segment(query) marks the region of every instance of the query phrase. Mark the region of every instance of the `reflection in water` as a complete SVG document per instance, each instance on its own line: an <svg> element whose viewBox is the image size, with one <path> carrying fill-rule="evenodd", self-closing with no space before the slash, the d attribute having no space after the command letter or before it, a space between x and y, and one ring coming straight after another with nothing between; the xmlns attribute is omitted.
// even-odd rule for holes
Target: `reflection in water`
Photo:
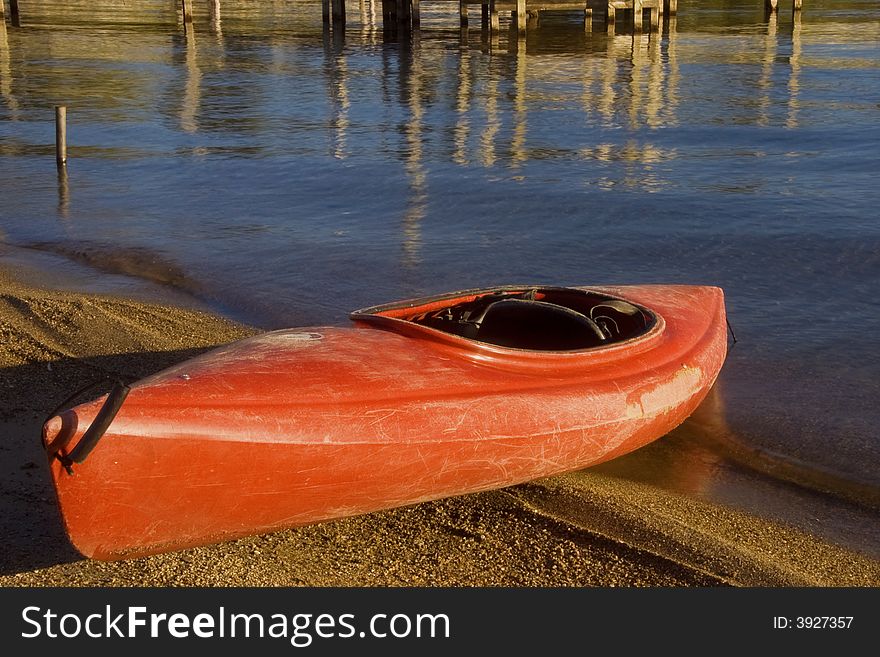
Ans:
<svg viewBox="0 0 880 657"><path fill-rule="evenodd" d="M222 33L221 5L220 0L209 0L210 22L212 32L220 36Z"/></svg>
<svg viewBox="0 0 880 657"><path fill-rule="evenodd" d="M58 182L57 186L58 190L58 201L57 212L60 219L65 220L69 218L70 204L70 196L68 170L66 166L57 167Z"/></svg>
<svg viewBox="0 0 880 657"><path fill-rule="evenodd" d="M615 125L615 109L618 81L618 58L614 54L615 44L628 41L626 36L614 37L610 32L608 38L608 56L604 58L604 69L600 76L602 83L601 99L598 106L606 127L611 127ZM608 23L613 27L614 23Z"/></svg>
<svg viewBox="0 0 880 657"><path fill-rule="evenodd" d="M515 36L517 45L515 54L514 93L514 114L513 118L514 128L511 143L511 164L512 168L518 168L521 163L527 161L527 152L525 147L527 132L527 106L526 102L527 70L526 39L520 33Z"/></svg>
<svg viewBox="0 0 880 657"><path fill-rule="evenodd" d="M342 48L337 46L334 53L327 53L327 61L330 66L328 76L330 81L332 110L330 119L333 137L333 156L338 159L344 159L348 156L347 145L347 133L349 126L349 112L351 105L348 89L348 65L345 52Z"/></svg>
<svg viewBox="0 0 880 657"><path fill-rule="evenodd" d="M666 74L661 55L661 40L659 34L636 32L632 34L621 34L608 37L609 47L609 60L614 66L609 65L604 76L604 92L606 96L600 104L601 110L607 121L613 121L618 102L625 102L630 128L635 129L644 124L650 127L659 127L663 122L661 117L664 106L663 94L669 83L665 78ZM623 81L627 82L628 94L618 95L617 91ZM623 70L629 72L625 81L620 66L621 61L625 64Z"/></svg>
<svg viewBox="0 0 880 657"><path fill-rule="evenodd" d="M771 115L775 97L774 70L779 63L780 47L778 15L775 11L767 15L767 24L762 61L761 75L758 82L758 87L762 92L758 105L759 109L758 124L765 126L771 124ZM786 128L798 128L799 98L802 50L801 39L802 21L801 12L795 10L792 14L791 53L787 59L790 68L787 86L786 101L787 112L785 123Z"/></svg>
<svg viewBox="0 0 880 657"><path fill-rule="evenodd" d="M469 162L467 151L467 146L470 133L470 120L469 116L471 100L472 74L471 56L469 49L466 45L459 50L459 55L457 71L456 113L453 134L453 161L457 164L466 166Z"/></svg>
<svg viewBox="0 0 880 657"><path fill-rule="evenodd" d="M631 42L631 52L630 57L631 67L629 83L629 125L631 129L637 129L641 123L640 111L644 103L643 88L643 77L645 65L648 35L634 30Z"/></svg>
<svg viewBox="0 0 880 657"><path fill-rule="evenodd" d="M565 70L559 68L557 59L534 54L527 49L527 41L511 29L507 57L474 70L471 49L460 47L456 75L455 122L452 132L452 161L465 166L474 158L484 167L496 166L500 161L512 168L519 168L534 156L548 157L548 148L528 148L529 114L553 102L544 90L550 80L566 81ZM663 39L659 33L620 34L607 36L601 33L587 35L587 48L595 48L605 56L588 56L580 63L578 75L581 85L580 108L586 120L593 124L597 117L605 127L616 128L623 115L630 132L637 133L644 127L655 128L677 124L678 85L681 79L674 38L675 20ZM623 176L601 179L598 184L610 187L620 184L651 190L665 185L652 165L677 157L676 149L658 147L642 140L631 139L624 143L601 143L577 148L565 144L553 150L558 153L569 152L569 156L602 161L630 163ZM558 37L551 26L534 29L528 36L528 46L539 54ZM509 149L498 149L502 126L509 122L511 126ZM480 127L480 137L476 153L468 153L470 135L475 125ZM474 95L481 101L482 116L471 106ZM528 93L530 79L537 82L536 88Z"/></svg>
<svg viewBox="0 0 880 657"><path fill-rule="evenodd" d="M12 77L11 58L5 21L0 20L0 94L9 109L13 119L17 118L18 102L12 92Z"/></svg>
<svg viewBox="0 0 880 657"><path fill-rule="evenodd" d="M792 31L792 50L790 58L790 64L791 70L788 85L788 114L786 122L786 128L794 128L798 127L798 122L797 117L799 109L799 99L800 82L799 80L801 68L801 11L794 11L792 16L793 20Z"/></svg>
<svg viewBox="0 0 880 657"><path fill-rule="evenodd" d="M771 91L773 84L773 66L776 60L776 54L779 48L779 41L776 35L778 30L776 12L770 12L767 21L767 34L764 38L764 51L763 64L761 68L761 76L758 82L758 87L762 92L758 105L759 110L758 125L766 126L770 124Z"/></svg>
<svg viewBox="0 0 880 657"><path fill-rule="evenodd" d="M661 96L663 69L659 61L659 38L649 33L634 32L632 39L632 70L630 82L630 126L635 129L644 121L649 127L657 127L659 123L659 113L662 102Z"/></svg>
<svg viewBox="0 0 880 657"><path fill-rule="evenodd" d="M401 89L408 107L409 117L405 126L407 149L405 160L405 168L409 183L409 194L403 222L403 266L411 269L421 263L421 225L427 213L428 198L427 185L427 174L422 161L423 155L423 78L424 72L420 49L416 48L401 54Z"/></svg>
<svg viewBox="0 0 880 657"><path fill-rule="evenodd" d="M675 14L665 17L664 24L665 28L663 34L665 42L665 52L667 75L663 86L666 96L663 115L663 123L667 126L674 126L678 124L678 111L679 97L678 92L681 82L681 75L678 61L677 44L677 18Z"/></svg>
<svg viewBox="0 0 880 657"><path fill-rule="evenodd" d="M378 35L380 31L380 25L377 21L376 10L376 0L360 0L361 22L361 33L362 37L370 37ZM375 43L375 40L369 40Z"/></svg>
<svg viewBox="0 0 880 657"><path fill-rule="evenodd" d="M660 127L662 123L661 115L664 103L663 91L667 86L665 78L666 71L661 60L661 40L658 32L653 32L649 35L644 35L642 39L647 39L648 60L646 64L648 68L647 97L645 112L645 120L648 126L652 128Z"/></svg>
<svg viewBox="0 0 880 657"><path fill-rule="evenodd" d="M500 41L499 19L498 12L490 13L487 5L482 5L481 36L481 43L483 47L492 50L498 49Z"/></svg>
<svg viewBox="0 0 880 657"><path fill-rule="evenodd" d="M759 125L766 126L770 123L770 110L772 102L772 77L775 60L778 50L778 39L777 35L778 29L777 21L778 17L776 12L771 12L768 16L766 35L764 39L764 54L762 60L761 75L758 82L758 87L761 92L758 104L759 114L757 121Z"/></svg>
<svg viewBox="0 0 880 657"><path fill-rule="evenodd" d="M499 77L498 72L490 68L488 72L488 78L485 82L484 100L485 122L480 141L480 162L487 167L493 166L496 161L496 138L500 129L501 121L498 105L499 95Z"/></svg>
<svg viewBox="0 0 880 657"><path fill-rule="evenodd" d="M566 72L557 62L577 58L585 124L593 129L626 127L630 132L678 124L682 80L677 49L677 18L665 20L663 33L608 34L578 31L574 38L571 24L548 20L528 33L528 46L513 28L507 38L507 52L492 51L491 57L479 57L476 49L464 41L457 51L453 124L449 131L451 160L461 166L476 161L487 168L502 165L519 168L530 159L556 153L563 157L588 157L653 163L658 155L675 157L675 149L656 149L642 137L618 142L556 143L547 148L527 142L543 138L542 117L533 114L556 101L541 90L555 83L567 84ZM236 116L217 116L217 85L205 83L206 55L232 47L243 49L234 66L246 72L261 55L261 37L233 38L234 47L226 45L218 28L216 43L199 53L195 29L186 25L183 93L180 100L179 127L188 134L209 126L216 133L229 132L222 127L247 124ZM326 61L335 71L329 76L334 158L349 158L352 152L350 116L353 105L368 102L350 94L347 81L349 60L342 54L346 32L339 29L325 35L339 54ZM781 100L778 88L774 94L773 70L779 53L777 14L771 14L760 58L759 102L747 108L762 126L770 121L773 105ZM797 13L792 30L791 74L787 82L787 127L797 127L801 81L801 16ZM361 28L349 30L347 36L358 40L348 56L378 39L376 0L361 1ZM14 111L18 106L12 92L9 47L5 31L0 36L0 91L7 107ZM631 169L607 179L608 184L638 185L641 179L649 189L661 183L656 173ZM279 66L268 69L281 77L290 60L288 35L271 32L272 52L279 55ZM253 16L237 7L225 27L234 31L244 15L250 30ZM220 2L208 2L214 28L220 27ZM145 97L146 82L138 79L141 89L125 80L117 82L112 91L127 83L133 92ZM263 107L248 103L254 115L251 125L258 131ZM383 61L396 58L397 43L381 52ZM222 93L226 99L240 83L227 81ZM263 147L238 144L237 152L257 151ZM616 156L602 155L607 146L617 151ZM434 39L424 49L437 52ZM249 96L259 90L248 89Z"/></svg>
<svg viewBox="0 0 880 657"><path fill-rule="evenodd" d="M198 131L198 115L201 97L201 89L202 75L197 60L197 54L195 32L192 22L186 22L185 27L185 47L186 51L185 58L186 79L180 119L182 128L185 132L194 133Z"/></svg>

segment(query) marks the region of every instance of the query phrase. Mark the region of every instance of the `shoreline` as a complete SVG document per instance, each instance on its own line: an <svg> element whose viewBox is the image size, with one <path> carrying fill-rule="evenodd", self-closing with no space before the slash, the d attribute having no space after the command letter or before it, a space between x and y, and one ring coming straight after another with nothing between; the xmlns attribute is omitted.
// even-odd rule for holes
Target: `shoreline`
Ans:
<svg viewBox="0 0 880 657"><path fill-rule="evenodd" d="M0 258L0 374L3 477L0 524L0 586L715 586L875 586L880 584L880 559L837 545L807 524L788 525L654 484L616 475L617 465L553 477L501 490L448 499L130 561L102 562L83 560L66 541L38 439L42 419L70 392L112 371L139 378L212 347L259 331L207 312L157 301L148 290L122 297L76 291L77 280L57 289L48 276L35 279L24 263ZM638 455L640 459L677 450L679 441L674 435L655 450Z"/></svg>

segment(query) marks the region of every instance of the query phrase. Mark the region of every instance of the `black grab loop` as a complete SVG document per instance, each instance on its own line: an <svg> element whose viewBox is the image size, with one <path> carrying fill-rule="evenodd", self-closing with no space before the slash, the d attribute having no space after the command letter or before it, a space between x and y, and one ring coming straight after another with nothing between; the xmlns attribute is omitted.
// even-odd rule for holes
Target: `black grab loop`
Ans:
<svg viewBox="0 0 880 657"><path fill-rule="evenodd" d="M729 332L732 339L732 343L731 348L736 345L738 341L735 333L730 321L726 317L727 328Z"/></svg>
<svg viewBox="0 0 880 657"><path fill-rule="evenodd" d="M118 381L114 386L95 418L75 447L67 455L56 455L67 470L72 475L72 463L81 463L87 458L107 430L117 414L130 391L130 386Z"/></svg>

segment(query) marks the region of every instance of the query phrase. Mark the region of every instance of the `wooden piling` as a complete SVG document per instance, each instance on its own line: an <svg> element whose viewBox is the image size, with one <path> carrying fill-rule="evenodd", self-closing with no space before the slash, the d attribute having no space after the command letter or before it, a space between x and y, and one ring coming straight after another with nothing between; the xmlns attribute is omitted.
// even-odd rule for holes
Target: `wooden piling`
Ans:
<svg viewBox="0 0 880 657"><path fill-rule="evenodd" d="M460 26L464 27L468 26L468 6L464 0L459 0L459 8L460 22Z"/></svg>
<svg viewBox="0 0 880 657"><path fill-rule="evenodd" d="M773 13L777 11L778 7L778 0L765 0L765 11L768 13Z"/></svg>
<svg viewBox="0 0 880 657"><path fill-rule="evenodd" d="M410 4L410 18L412 27L416 30L420 28L420 0L409 0Z"/></svg>
<svg viewBox="0 0 880 657"><path fill-rule="evenodd" d="M804 0L793 0L793 2L792 7L793 11L800 11L802 8L802 1Z"/></svg>
<svg viewBox="0 0 880 657"><path fill-rule="evenodd" d="M677 14L677 4L678 0L663 0L664 8L664 13L668 16Z"/></svg>
<svg viewBox="0 0 880 657"><path fill-rule="evenodd" d="M58 167L65 167L67 162L67 138L66 115L66 106L55 106L55 113L56 143L56 162Z"/></svg>
<svg viewBox="0 0 880 657"><path fill-rule="evenodd" d="M500 28L499 14L497 9L495 0L490 0L489 9L490 29L490 33L497 33Z"/></svg>
<svg viewBox="0 0 880 657"><path fill-rule="evenodd" d="M399 0L399 6L398 19L400 26L403 30L409 30L413 24L413 13L412 15L413 6L411 0Z"/></svg>
<svg viewBox="0 0 880 657"><path fill-rule="evenodd" d="M593 8L586 8L584 11L584 28L585 32L592 32L592 24Z"/></svg>
<svg viewBox="0 0 880 657"><path fill-rule="evenodd" d="M322 18L324 24L330 24L330 0L322 0ZM384 1L383 4L384 7Z"/></svg>
<svg viewBox="0 0 880 657"><path fill-rule="evenodd" d="M192 23L193 17L192 0L181 0L181 4L182 18L184 25Z"/></svg>
<svg viewBox="0 0 880 657"><path fill-rule="evenodd" d="M346 21L345 3L344 0L331 0L332 8L332 20L333 24L343 26Z"/></svg>
<svg viewBox="0 0 880 657"><path fill-rule="evenodd" d="M10 20L13 27L21 27L21 21L18 0L9 0L10 6Z"/></svg>
<svg viewBox="0 0 880 657"><path fill-rule="evenodd" d="M524 35L526 31L526 23L527 19L526 6L526 0L516 0L516 26L518 34Z"/></svg>
<svg viewBox="0 0 880 657"><path fill-rule="evenodd" d="M643 11L642 0L633 0L633 23L634 31L638 32L642 32L643 16Z"/></svg>

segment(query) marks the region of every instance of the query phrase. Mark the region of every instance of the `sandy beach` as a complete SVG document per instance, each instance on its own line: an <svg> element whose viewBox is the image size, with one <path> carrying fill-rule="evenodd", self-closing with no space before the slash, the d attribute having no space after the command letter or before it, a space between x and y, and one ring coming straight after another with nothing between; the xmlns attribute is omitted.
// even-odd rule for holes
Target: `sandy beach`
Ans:
<svg viewBox="0 0 880 657"><path fill-rule="evenodd" d="M0 586L789 586L874 586L880 583L880 561L844 548L808 532L605 472L583 472L540 480L507 489L455 498L137 560L107 563L82 559L66 540L39 441L40 424L51 410L77 388L106 376L141 377L213 347L258 331L200 310L49 287L45 280L34 286L31 274L8 264L0 272L0 406L2 489L0 493Z"/></svg>

